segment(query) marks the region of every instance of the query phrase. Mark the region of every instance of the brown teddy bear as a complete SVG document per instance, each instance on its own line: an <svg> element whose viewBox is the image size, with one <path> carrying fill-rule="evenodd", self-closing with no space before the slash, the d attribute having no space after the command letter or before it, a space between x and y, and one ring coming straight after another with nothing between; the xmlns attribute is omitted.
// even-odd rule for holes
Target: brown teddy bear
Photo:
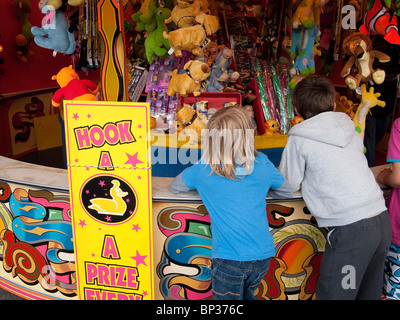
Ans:
<svg viewBox="0 0 400 320"><path fill-rule="evenodd" d="M179 93L182 97L186 97L189 93L193 93L194 97L200 95L201 82L208 78L211 72L209 65L201 61L189 60L184 66L185 73L179 75L177 69L173 70L172 76L169 82L168 87L167 94L172 97L175 93Z"/></svg>

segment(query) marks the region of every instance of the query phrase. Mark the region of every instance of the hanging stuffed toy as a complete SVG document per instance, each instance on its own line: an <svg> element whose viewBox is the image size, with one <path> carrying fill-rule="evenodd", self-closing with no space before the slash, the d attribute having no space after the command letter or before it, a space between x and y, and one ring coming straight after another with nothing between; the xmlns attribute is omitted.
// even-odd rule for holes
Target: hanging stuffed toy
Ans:
<svg viewBox="0 0 400 320"><path fill-rule="evenodd" d="M41 47L53 50L53 56L55 56L58 52L68 54L72 54L75 49L75 39L74 34L68 31L69 24L64 12L60 10L51 11L48 5L43 5L41 8L41 12L46 15L46 24L40 28L35 26L31 28L31 31L34 36L34 40L37 45Z"/></svg>
<svg viewBox="0 0 400 320"><path fill-rule="evenodd" d="M195 22L194 18L201 13L202 1L198 0L191 1L183 0L177 0L175 6L172 10L171 15L168 19L165 20L165 23L169 23L174 22L177 28L187 27L192 26Z"/></svg>
<svg viewBox="0 0 400 320"><path fill-rule="evenodd" d="M60 107L61 111L61 117L63 116L62 111L61 99L69 100L92 101L97 101L95 94L99 91L97 84L90 80L84 79L80 80L79 77L71 65L68 67L62 68L56 75L52 77L52 80L56 80L61 88L57 90L54 94L52 98L52 105L56 107Z"/></svg>
<svg viewBox="0 0 400 320"><path fill-rule="evenodd" d="M382 63L390 62L390 57L380 51L372 50L372 42L370 38L363 33L359 32L355 32L344 39L343 44L343 49L346 54L351 56L341 71L341 77L346 77L345 82L351 90L355 90L359 86L361 82L366 82L373 80L375 84L380 84L384 82L385 76L385 71L380 69L374 70L373 65L374 59L377 58ZM351 74L353 67L356 67L357 74L353 75Z"/></svg>
<svg viewBox="0 0 400 320"><path fill-rule="evenodd" d="M141 5L140 9L131 16L132 20L136 22L137 28L141 31L146 31L151 32L156 29L157 26L156 17L155 15L157 10L156 1L154 0L145 0Z"/></svg>
<svg viewBox="0 0 400 320"><path fill-rule="evenodd" d="M376 106L385 107L385 102L377 99L380 97L380 93L374 93L374 88L371 86L370 91L366 91L366 87L364 83L361 87L361 92L362 96L361 101L357 110L354 115L353 120L356 130L362 138L364 138L365 126L365 122L368 111L372 108Z"/></svg>
<svg viewBox="0 0 400 320"><path fill-rule="evenodd" d="M164 58L168 58L168 51L170 47L168 40L163 37L163 33L168 31L168 29L164 22L165 19L169 17L171 13L170 9L166 8L158 7L156 17L157 28L150 33L145 40L145 50L147 59L150 65L157 56Z"/></svg>
<svg viewBox="0 0 400 320"><path fill-rule="evenodd" d="M383 35L385 40L393 44L400 44L400 36L398 32L397 19L393 12L389 11L386 6L383 0L375 0L371 9L367 11L364 17L364 23L359 29L359 31L367 35L374 35L379 34Z"/></svg>
<svg viewBox="0 0 400 320"><path fill-rule="evenodd" d="M203 14L201 14L195 17L196 24L192 26L180 28L170 32L171 33L164 32L163 35L165 39L168 39L170 46L178 57L182 56L182 50L191 51L193 55L198 55L201 47L202 47L207 36L209 36L217 32L219 28L219 24L218 19L214 16Z"/></svg>
<svg viewBox="0 0 400 320"><path fill-rule="evenodd" d="M40 0L39 5L40 8L45 4L47 3L47 5L54 7L54 10L58 10L63 4L63 0ZM66 0L67 4L71 6L78 6L84 3L86 1L84 0Z"/></svg>

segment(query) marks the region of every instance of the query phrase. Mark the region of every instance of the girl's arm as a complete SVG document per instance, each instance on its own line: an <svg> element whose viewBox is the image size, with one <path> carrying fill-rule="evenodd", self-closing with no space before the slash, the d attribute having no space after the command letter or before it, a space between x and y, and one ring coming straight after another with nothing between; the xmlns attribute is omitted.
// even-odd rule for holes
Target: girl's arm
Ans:
<svg viewBox="0 0 400 320"><path fill-rule="evenodd" d="M179 174L179 175L175 177L170 186L170 191L175 194L177 194L183 192L187 192L191 190L185 184L182 178L182 173Z"/></svg>
<svg viewBox="0 0 400 320"><path fill-rule="evenodd" d="M281 187L280 187L276 189L270 189L268 192L267 196L268 196L274 199L283 199L292 198L293 196L293 189L289 182L285 179Z"/></svg>
<svg viewBox="0 0 400 320"><path fill-rule="evenodd" d="M381 183L381 184L389 186L393 188L399 188L400 186L400 162L393 162L393 166L392 169L386 168L381 171L376 178L377 182Z"/></svg>

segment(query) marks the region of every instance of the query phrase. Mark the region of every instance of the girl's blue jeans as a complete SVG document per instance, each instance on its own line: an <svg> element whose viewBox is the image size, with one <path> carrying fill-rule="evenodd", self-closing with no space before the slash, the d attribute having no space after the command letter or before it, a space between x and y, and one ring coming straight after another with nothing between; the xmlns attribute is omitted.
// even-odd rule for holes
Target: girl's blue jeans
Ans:
<svg viewBox="0 0 400 320"><path fill-rule="evenodd" d="M262 260L250 261L238 261L213 258L211 267L212 277L212 296L213 300L257 300L254 294L265 274L267 273L270 262L270 258Z"/></svg>

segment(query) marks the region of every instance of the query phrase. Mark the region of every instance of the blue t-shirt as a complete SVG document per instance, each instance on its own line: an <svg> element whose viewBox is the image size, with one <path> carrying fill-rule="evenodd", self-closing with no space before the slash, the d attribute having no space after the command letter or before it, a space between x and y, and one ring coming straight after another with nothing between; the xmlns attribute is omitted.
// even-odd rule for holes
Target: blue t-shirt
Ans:
<svg viewBox="0 0 400 320"><path fill-rule="evenodd" d="M203 163L199 163L185 169L182 173L182 180L189 189L197 189L210 215L212 236L213 240L212 257L240 261L251 261L265 259L275 255L273 238L270 232L266 212L266 198L269 188L276 189L282 186L284 179L283 175L278 171L265 154L259 153L256 157L252 173L236 180L232 180L215 174L210 175L212 169Z"/></svg>

